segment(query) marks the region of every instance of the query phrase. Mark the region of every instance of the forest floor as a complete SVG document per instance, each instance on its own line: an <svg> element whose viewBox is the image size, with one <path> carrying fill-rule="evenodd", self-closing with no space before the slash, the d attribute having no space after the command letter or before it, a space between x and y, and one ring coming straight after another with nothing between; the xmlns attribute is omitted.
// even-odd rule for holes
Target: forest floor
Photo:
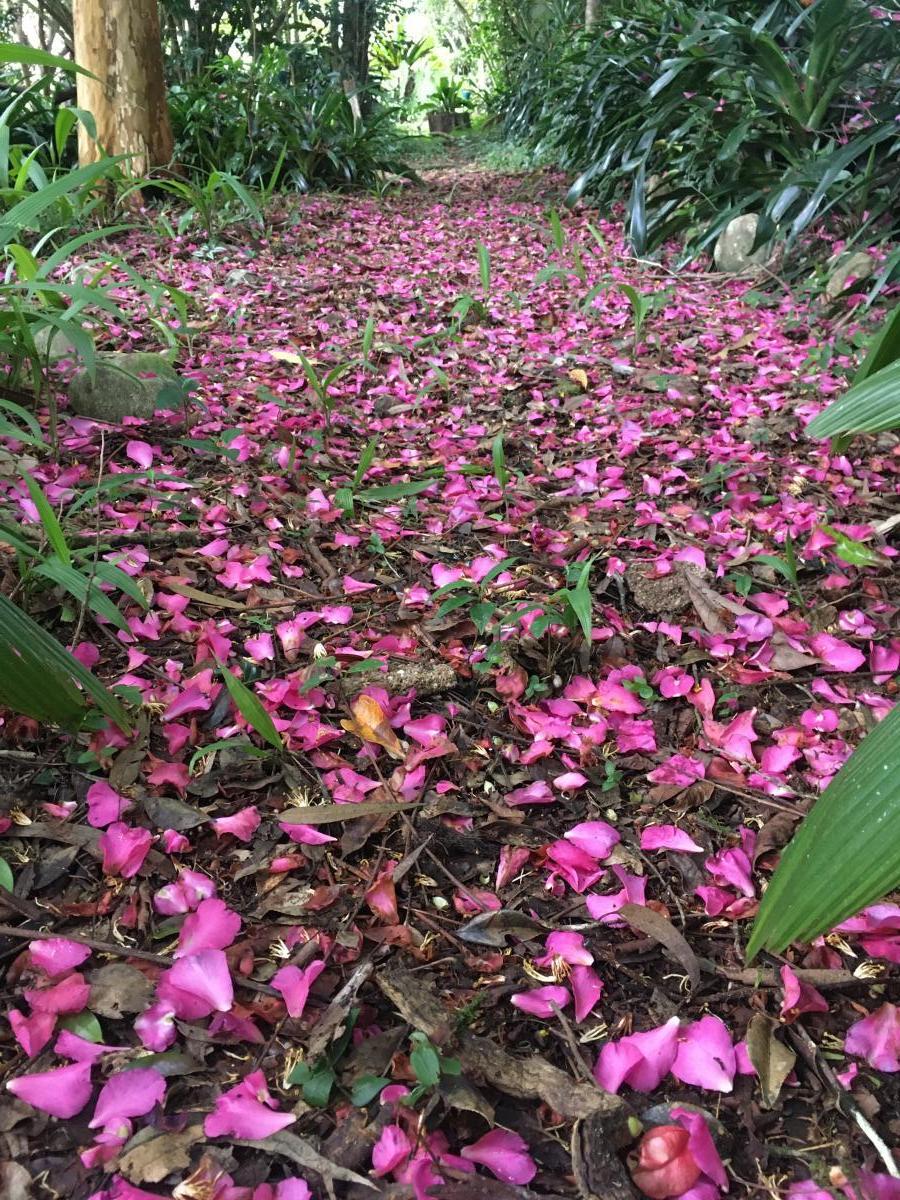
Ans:
<svg viewBox="0 0 900 1200"><path fill-rule="evenodd" d="M674 1177L639 1174L650 1195L820 1196L897 1197L876 1143L900 1144L896 962L900 960L900 908L887 904L844 931L747 968L742 954L761 890L796 822L897 692L896 582L879 525L896 509L897 438L859 439L844 456L803 437L803 426L842 385L869 323L845 305L831 314L782 287L627 260L619 224L586 211L559 213L559 180L435 168L419 186L383 197L305 199L261 240L231 229L219 250L132 233L118 248L131 267L179 285L196 305L180 368L196 382L186 432L179 411L115 428L64 416L60 462L31 468L60 512L100 479L106 489L67 522L134 575L147 604L121 599L127 632L85 621L75 651L103 680L128 684L141 704L132 736L103 727L73 743L22 718L4 720L0 848L16 880L0 928L2 1074L13 1093L0 1108L0 1192L11 1199L304 1200L372 1194L476 1200L633 1196L626 1159L643 1127L676 1124ZM136 313L135 331L107 326L104 347L158 348L154 329L123 275L122 302ZM26 524L37 516L16 470L4 467L0 490ZM51 592L31 607L65 639L72 635ZM224 662L257 696L237 710L219 672ZM300 356L322 377L340 366L323 407ZM883 552L883 566L852 566L858 542Z"/></svg>

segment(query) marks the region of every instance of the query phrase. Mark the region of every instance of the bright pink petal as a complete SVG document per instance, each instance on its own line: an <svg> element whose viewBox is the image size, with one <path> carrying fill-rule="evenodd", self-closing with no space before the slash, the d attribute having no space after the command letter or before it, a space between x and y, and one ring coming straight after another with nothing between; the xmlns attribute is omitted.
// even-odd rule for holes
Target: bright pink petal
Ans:
<svg viewBox="0 0 900 1200"><path fill-rule="evenodd" d="M372 1174L376 1179L402 1167L408 1160L412 1152L413 1146L406 1134L400 1126L393 1124L384 1128L372 1150Z"/></svg>
<svg viewBox="0 0 900 1200"><path fill-rule="evenodd" d="M34 1011L46 1012L56 1014L74 1014L82 1012L87 1005L90 994L90 986L80 973L74 973L45 988L26 989L23 994Z"/></svg>
<svg viewBox="0 0 900 1200"><path fill-rule="evenodd" d="M49 938L32 941L29 945L29 957L33 965L41 970L49 978L67 972L80 965L90 957L91 952L90 948L65 938Z"/></svg>
<svg viewBox="0 0 900 1200"><path fill-rule="evenodd" d="M210 822L217 836L232 835L242 842L250 842L261 821L261 817L256 806L250 806L229 817L218 818Z"/></svg>
<svg viewBox="0 0 900 1200"><path fill-rule="evenodd" d="M127 880L138 873L149 851L153 839L149 829L130 827L121 821L111 825L99 839L98 844L103 856L103 870L105 874L112 876L118 875Z"/></svg>
<svg viewBox="0 0 900 1200"><path fill-rule="evenodd" d="M316 827L302 824L288 823L279 823L279 828L292 842L300 844L317 845L335 843L338 839L321 831Z"/></svg>
<svg viewBox="0 0 900 1200"><path fill-rule="evenodd" d="M166 1088L166 1080L159 1072L151 1068L137 1068L120 1072L110 1077L101 1090L89 1128L106 1128L131 1118L145 1115L164 1099Z"/></svg>
<svg viewBox="0 0 900 1200"><path fill-rule="evenodd" d="M6 1085L7 1089L19 1099L44 1112L61 1119L69 1119L81 1112L90 1098L92 1091L90 1063L77 1063L32 1075L25 1075L9 1080Z"/></svg>
<svg viewBox="0 0 900 1200"><path fill-rule="evenodd" d="M728 1190L728 1180L725 1170L706 1122L699 1113L677 1107L671 1109L672 1118L690 1133L690 1152L703 1173L711 1179L722 1190Z"/></svg>
<svg viewBox="0 0 900 1200"><path fill-rule="evenodd" d="M685 1026L679 1032L677 1052L670 1071L680 1081L699 1087L725 1093L731 1093L736 1069L735 1052L730 1034L721 1020L713 1015L708 1015L693 1023Z"/></svg>
<svg viewBox="0 0 900 1200"><path fill-rule="evenodd" d="M151 445L144 441L140 440L129 440L126 444L125 454L136 464L144 469L148 469L152 466L154 457Z"/></svg>
<svg viewBox="0 0 900 1200"><path fill-rule="evenodd" d="M222 900L214 898L201 901L196 911L186 917L179 934L179 945L175 954L176 958L208 949L225 949L233 943L241 929L241 919L238 914L229 909Z"/></svg>
<svg viewBox="0 0 900 1200"><path fill-rule="evenodd" d="M582 822L569 830L564 835L565 839L569 841L597 861L603 861L608 857L614 846L620 842L621 836L615 828L603 821Z"/></svg>
<svg viewBox="0 0 900 1200"><path fill-rule="evenodd" d="M520 1186L529 1183L537 1173L537 1167L528 1150L527 1144L517 1133L495 1128L471 1145L462 1148L460 1152L463 1158L484 1166L503 1182Z"/></svg>
<svg viewBox="0 0 900 1200"><path fill-rule="evenodd" d="M780 1014L783 1021L790 1024L801 1014L807 1012L829 1012L829 1004L825 997L813 986L800 980L790 966L784 965L780 972L783 988L783 997Z"/></svg>
<svg viewBox="0 0 900 1200"><path fill-rule="evenodd" d="M553 1005L561 1009L568 1005L571 999L568 989L564 987L550 985L521 993L513 994L510 998L513 1005L525 1013L543 1018L550 1018L555 1015Z"/></svg>
<svg viewBox="0 0 900 1200"><path fill-rule="evenodd" d="M219 1097L213 1112L206 1117L203 1128L207 1137L234 1137L252 1140L262 1140L295 1122L296 1118L291 1112L276 1112L250 1097L225 1095Z"/></svg>
<svg viewBox="0 0 900 1200"><path fill-rule="evenodd" d="M49 1042L55 1029L57 1017L55 1013L36 1011L27 1016L15 1008L7 1014L15 1039L29 1058L35 1057Z"/></svg>
<svg viewBox="0 0 900 1200"><path fill-rule="evenodd" d="M577 1024L583 1021L593 1010L598 1002L604 987L603 983L592 967L579 965L572 968L569 977L569 981L575 1001L575 1019Z"/></svg>
<svg viewBox="0 0 900 1200"><path fill-rule="evenodd" d="M594 1071L594 1077L604 1090L615 1093L625 1084L637 1091L649 1092L656 1088L671 1068L677 1052L680 1023L678 1017L673 1017L663 1025L648 1031L635 1033L606 1044L601 1050Z"/></svg>
<svg viewBox="0 0 900 1200"><path fill-rule="evenodd" d="M88 811L87 816L88 823L95 828L102 828L114 822L120 821L124 814L133 807L133 802L118 793L106 781L99 781L92 784L87 791L86 798Z"/></svg>
<svg viewBox="0 0 900 1200"><path fill-rule="evenodd" d="M313 962L305 969L290 965L281 968L272 978L271 985L282 994L289 1016L299 1018L303 1014L311 986L325 968L325 961L319 960Z"/></svg>
<svg viewBox="0 0 900 1200"><path fill-rule="evenodd" d="M900 1072L900 1008L890 1003L884 1003L875 1012L851 1025L847 1033L844 1046L846 1053L862 1057L874 1068L888 1072Z"/></svg>
<svg viewBox="0 0 900 1200"><path fill-rule="evenodd" d="M693 841L687 833L672 825L647 826L641 833L640 849L644 851L669 850L685 852L703 852L703 848Z"/></svg>
<svg viewBox="0 0 900 1200"><path fill-rule="evenodd" d="M157 992L159 1000L169 1001L176 1015L189 1019L206 1016L213 1012L228 1012L233 1004L233 985L224 952L220 949L208 949L178 959L173 966L162 974Z"/></svg>

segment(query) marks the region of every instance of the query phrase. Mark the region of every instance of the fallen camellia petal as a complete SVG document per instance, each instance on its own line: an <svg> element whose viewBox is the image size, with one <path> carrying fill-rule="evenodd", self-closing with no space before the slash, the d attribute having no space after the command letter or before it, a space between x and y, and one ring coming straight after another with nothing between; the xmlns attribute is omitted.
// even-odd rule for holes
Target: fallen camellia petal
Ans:
<svg viewBox="0 0 900 1200"><path fill-rule="evenodd" d="M229 909L221 899L211 898L202 901L194 912L186 917L179 934L179 943L175 954L176 958L207 949L225 949L233 943L241 929L241 919L238 914Z"/></svg>
<svg viewBox="0 0 900 1200"><path fill-rule="evenodd" d="M305 970L292 965L280 968L272 978L270 985L282 994L289 1016L296 1018L301 1017L305 1008L310 988L325 968L326 964L323 960L313 961Z"/></svg>
<svg viewBox="0 0 900 1200"><path fill-rule="evenodd" d="M229 1136L254 1140L261 1140L293 1123L297 1118L290 1112L284 1113L273 1111L278 1103L270 1096L262 1071L254 1071L236 1086L219 1096L214 1109L204 1120L204 1132L209 1137Z"/></svg>
<svg viewBox="0 0 900 1200"><path fill-rule="evenodd" d="M61 937L35 940L29 944L29 957L33 965L50 978L69 971L78 966L89 958L92 952L90 948L79 943Z"/></svg>
<svg viewBox="0 0 900 1200"><path fill-rule="evenodd" d="M226 1012L231 1009L233 1002L233 984L224 953L221 949L208 949L179 959L161 976L157 993L159 999L170 1002L176 1015L189 1019L206 1016L215 1011Z"/></svg>
<svg viewBox="0 0 900 1200"><path fill-rule="evenodd" d="M102 828L122 819L123 815L133 807L132 801L119 794L106 781L99 781L92 784L87 790L86 799L88 810L87 818L90 825L96 828Z"/></svg>
<svg viewBox="0 0 900 1200"><path fill-rule="evenodd" d="M663 1200L681 1195L694 1185L700 1177L702 1171L690 1153L690 1135L686 1129L677 1124L653 1127L645 1132L639 1145L637 1162L631 1168L632 1179L641 1192L654 1200Z"/></svg>
<svg viewBox="0 0 900 1200"><path fill-rule="evenodd" d="M571 996L567 988L550 985L525 992L513 994L510 998L512 1004L522 1011L531 1015L543 1018L550 1018L554 1016L554 1005L562 1010L571 1000Z"/></svg>
<svg viewBox="0 0 900 1200"><path fill-rule="evenodd" d="M825 997L813 986L800 980L790 966L784 965L780 972L783 989L783 998L779 1015L784 1022L790 1023L804 1012L829 1012L829 1004Z"/></svg>
<svg viewBox="0 0 900 1200"><path fill-rule="evenodd" d="M703 852L703 848L691 839L687 833L672 825L646 826L641 834L640 843L640 849L644 851L669 850L691 853L698 852Z"/></svg>
<svg viewBox="0 0 900 1200"><path fill-rule="evenodd" d="M604 1090L616 1094L624 1083L637 1091L651 1092L672 1068L678 1048L679 1019L673 1016L663 1025L651 1030L628 1035L602 1047L594 1069L594 1077Z"/></svg>
<svg viewBox="0 0 900 1200"><path fill-rule="evenodd" d="M71 1065L31 1075L24 1075L7 1081L6 1088L17 1098L44 1112L61 1119L70 1119L82 1111L90 1098L92 1091L90 1063L75 1063Z"/></svg>
<svg viewBox="0 0 900 1200"><path fill-rule="evenodd" d="M46 1012L56 1014L74 1014L82 1012L87 1005L90 995L91 987L80 973L73 973L47 987L35 989L25 989L24 996L34 1011Z"/></svg>
<svg viewBox="0 0 900 1200"><path fill-rule="evenodd" d="M400 1126L394 1124L385 1126L372 1150L372 1176L379 1178L402 1167L408 1160L412 1152L413 1146L406 1134Z"/></svg>
<svg viewBox="0 0 900 1200"><path fill-rule="evenodd" d="M16 1009L11 1009L7 1016L16 1040L29 1058L35 1057L50 1041L56 1025L57 1015L51 1012L36 1011L27 1016Z"/></svg>
<svg viewBox="0 0 900 1200"><path fill-rule="evenodd" d="M682 1082L706 1089L727 1093L732 1091L736 1065L735 1053L731 1037L722 1021L714 1015L708 1015L693 1023L685 1026L679 1031L677 1052L670 1072Z"/></svg>
<svg viewBox="0 0 900 1200"><path fill-rule="evenodd" d="M603 990L603 983L591 966L575 965L569 975L569 979L575 1004L575 1019L578 1024L587 1018L593 1010L598 1002Z"/></svg>
<svg viewBox="0 0 900 1200"><path fill-rule="evenodd" d="M217 836L224 836L229 834L246 843L251 841L253 836L261 822L261 817L256 806L249 806L231 816L214 819L210 823Z"/></svg>
<svg viewBox="0 0 900 1200"><path fill-rule="evenodd" d="M114 876L118 875L125 879L131 878L138 873L149 851L153 839L149 830L138 827L130 827L123 822L116 822L108 827L104 834L98 839L98 845L103 855L103 870L106 875Z"/></svg>
<svg viewBox="0 0 900 1200"><path fill-rule="evenodd" d="M884 1003L874 1012L850 1026L844 1044L846 1053L862 1057L874 1068L888 1072L900 1072L900 1008L890 1003Z"/></svg>
<svg viewBox="0 0 900 1200"><path fill-rule="evenodd" d="M521 1136L510 1131L495 1128L471 1145L463 1147L459 1153L464 1159L484 1166L503 1182L518 1186L524 1186L532 1180L537 1172L537 1167L528 1151L528 1145Z"/></svg>
<svg viewBox="0 0 900 1200"><path fill-rule="evenodd" d="M691 1154L703 1173L718 1187L724 1190L728 1189L728 1178L705 1119L700 1113L674 1106L670 1111L674 1120L688 1131L690 1139L689 1145Z"/></svg>
<svg viewBox="0 0 900 1200"><path fill-rule="evenodd" d="M93 1116L89 1124L90 1129L105 1128L117 1124L122 1120L145 1115L164 1099L166 1088L165 1078L157 1071L151 1068L136 1068L111 1076L100 1091Z"/></svg>

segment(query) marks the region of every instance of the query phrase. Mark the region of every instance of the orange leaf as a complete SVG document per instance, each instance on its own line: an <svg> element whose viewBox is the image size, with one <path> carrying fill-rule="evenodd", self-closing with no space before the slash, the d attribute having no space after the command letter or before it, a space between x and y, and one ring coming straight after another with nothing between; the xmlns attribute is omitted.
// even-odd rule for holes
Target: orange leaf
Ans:
<svg viewBox="0 0 900 1200"><path fill-rule="evenodd" d="M388 722L386 714L377 701L367 695L360 695L351 704L352 720L341 720L342 728L358 736L363 742L381 745L394 759L404 759L405 752L402 744Z"/></svg>

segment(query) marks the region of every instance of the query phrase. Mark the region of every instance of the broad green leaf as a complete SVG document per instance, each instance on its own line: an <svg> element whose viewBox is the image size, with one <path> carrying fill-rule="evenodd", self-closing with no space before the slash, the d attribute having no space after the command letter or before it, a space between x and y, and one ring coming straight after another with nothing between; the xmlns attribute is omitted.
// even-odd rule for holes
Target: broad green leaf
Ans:
<svg viewBox="0 0 900 1200"><path fill-rule="evenodd" d="M360 490L356 494L356 499L361 502L370 504L385 500L391 500L404 498L416 495L424 491L435 483L435 479L424 479L405 483L393 484L376 486Z"/></svg>
<svg viewBox="0 0 900 1200"><path fill-rule="evenodd" d="M497 606L488 601L482 601L472 605L469 615L479 633L483 634L495 612L497 611Z"/></svg>
<svg viewBox="0 0 900 1200"><path fill-rule="evenodd" d="M820 528L835 541L834 552L838 558L850 565L862 567L882 567L887 565L889 560L884 556L864 543L846 535L828 525L824 525Z"/></svg>
<svg viewBox="0 0 900 1200"><path fill-rule="evenodd" d="M509 481L509 474L506 465L504 442L502 433L498 433L493 440L491 446L493 473L501 488L505 489Z"/></svg>
<svg viewBox="0 0 900 1200"><path fill-rule="evenodd" d="M66 727L78 727L86 713L85 693L93 699L98 708L127 734L131 732L131 721L117 698L54 638L4 596L0 595L0 703L16 712Z"/></svg>
<svg viewBox="0 0 900 1200"><path fill-rule="evenodd" d="M279 751L284 750L284 743L270 716L255 693L231 672L221 660L217 659L217 663L228 691L235 706L251 727L267 742Z"/></svg>
<svg viewBox="0 0 900 1200"><path fill-rule="evenodd" d="M34 568L34 573L61 586L81 604L85 604L94 613L123 631L128 632L128 625L124 617L111 599L100 589L96 581L91 579L89 574L52 556Z"/></svg>
<svg viewBox="0 0 900 1200"><path fill-rule="evenodd" d="M325 1108L328 1104L336 1079L335 1071L326 1061L319 1064L312 1070L302 1086L303 1097L307 1104L315 1108Z"/></svg>
<svg viewBox="0 0 900 1200"><path fill-rule="evenodd" d="M846 434L882 432L900 427L900 359L869 375L829 405L809 423L805 430L807 437L824 439Z"/></svg>
<svg viewBox="0 0 900 1200"><path fill-rule="evenodd" d="M12 871L6 859L0 858L0 889L4 889L12 893L14 885L14 879Z"/></svg>
<svg viewBox="0 0 900 1200"><path fill-rule="evenodd" d="M590 642L592 626L592 596L589 589L578 587L573 589L566 589L566 598L576 617L586 640Z"/></svg>
<svg viewBox="0 0 900 1200"><path fill-rule="evenodd" d="M0 42L0 63L10 64L33 65L83 74L92 78L97 78L92 73L68 59L57 56L40 49L25 44Z"/></svg>
<svg viewBox="0 0 900 1200"><path fill-rule="evenodd" d="M67 565L71 565L71 552L60 524L46 496L38 483L27 471L22 471L31 499L39 514L47 539L61 562Z"/></svg>
<svg viewBox="0 0 900 1200"><path fill-rule="evenodd" d="M95 1044L100 1044L103 1040L103 1033L102 1028L96 1016L86 1009L79 1013L66 1015L59 1020L59 1027L67 1030L86 1040Z"/></svg>
<svg viewBox="0 0 900 1200"><path fill-rule="evenodd" d="M379 435L374 435L367 444L362 453L354 475L352 487L357 489L371 466L378 448L379 440Z"/></svg>
<svg viewBox="0 0 900 1200"><path fill-rule="evenodd" d="M40 215L63 197L86 188L104 176L110 174L113 168L122 158L106 159L64 173L46 187L22 200L5 213L0 221L0 243L5 244L16 239L21 230L30 228Z"/></svg>
<svg viewBox="0 0 900 1200"><path fill-rule="evenodd" d="M491 261L490 254L486 246L479 242L477 249L479 272L481 287L485 297L490 296L491 284Z"/></svg>
<svg viewBox="0 0 900 1200"><path fill-rule="evenodd" d="M885 320L882 328L872 341L864 358L852 381L852 386L856 386L872 375L900 359L900 304L898 304Z"/></svg>
<svg viewBox="0 0 900 1200"><path fill-rule="evenodd" d="M424 1087L436 1086L440 1079L441 1069L440 1056L435 1048L423 1033L416 1031L410 1036L413 1047L409 1057L411 1066L418 1082Z"/></svg>
<svg viewBox="0 0 900 1200"><path fill-rule="evenodd" d="M389 1078L370 1075L363 1075L354 1082L351 1092L351 1104L356 1107L365 1107L391 1082Z"/></svg>
<svg viewBox="0 0 900 1200"><path fill-rule="evenodd" d="M779 954L793 941L808 942L881 898L900 885L900 807L897 780L900 770L900 705L896 705L866 737L818 799L788 845L761 902L747 950L748 962L763 948Z"/></svg>
<svg viewBox="0 0 900 1200"><path fill-rule="evenodd" d="M554 209L550 211L549 220L551 235L554 247L557 251L562 252L565 246L566 238L564 230L557 210Z"/></svg>

